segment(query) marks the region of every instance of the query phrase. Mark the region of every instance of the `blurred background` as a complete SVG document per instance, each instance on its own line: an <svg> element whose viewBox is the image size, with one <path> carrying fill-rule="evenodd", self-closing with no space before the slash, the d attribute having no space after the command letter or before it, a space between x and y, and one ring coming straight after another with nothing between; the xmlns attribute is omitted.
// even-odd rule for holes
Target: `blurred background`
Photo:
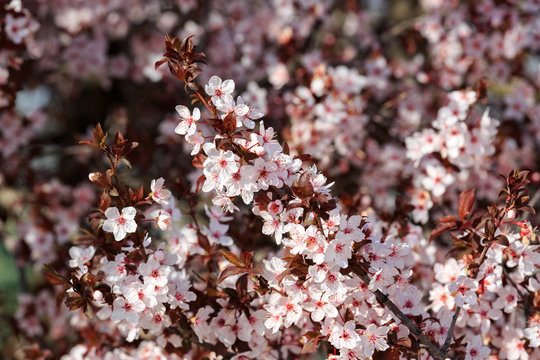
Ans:
<svg viewBox="0 0 540 360"><path fill-rule="evenodd" d="M308 153L329 178L344 207L351 212L373 211L391 213L398 194L408 199L415 208L412 220L430 227L439 216L456 210L458 194L474 186L481 205L496 200L501 183L498 173L506 174L513 168L533 171L533 190L539 186L540 106L538 101L540 49L540 6L534 1L500 1L402 0L398 1L266 0L39 0L29 1L1 0L0 7L0 308L2 327L0 331L0 357L60 358L80 339L78 333L70 331L70 318L84 315L70 313L61 305L56 307L53 287L41 276L45 263L57 268L67 267L69 244L77 239L86 223L86 215L95 205L96 192L87 175L106 166L104 158L90 146L78 145L78 141L89 137L98 121L110 135L117 130L141 145L128 157L134 169L123 168L119 175L129 186L147 186L154 177L191 184L201 174L192 167L189 147L174 131L179 119L174 106L191 104L181 84L169 74L166 66L154 69L164 50L165 33L182 39L191 34L200 51L206 52L208 63L196 81L203 85L213 74L236 82L236 95L265 114L265 124L274 128L280 141L287 141L292 154ZM448 139L434 124L440 108L448 104L448 93L468 88L484 100L463 126L484 141L479 148L453 156L435 147L429 160L415 158L415 147L425 145L428 134ZM425 181L437 171L452 175L452 181L437 189ZM484 109L496 120L479 126ZM458 150L474 140L464 136L456 140Z"/></svg>

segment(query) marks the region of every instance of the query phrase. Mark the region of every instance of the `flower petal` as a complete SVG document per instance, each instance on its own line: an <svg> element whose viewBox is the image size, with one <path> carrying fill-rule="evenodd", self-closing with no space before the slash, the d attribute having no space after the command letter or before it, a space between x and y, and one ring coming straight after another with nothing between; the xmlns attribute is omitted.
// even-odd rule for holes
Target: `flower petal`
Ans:
<svg viewBox="0 0 540 360"><path fill-rule="evenodd" d="M200 119L201 112L200 112L199 108L194 108L193 111L193 115L192 115L194 120L197 121Z"/></svg>
<svg viewBox="0 0 540 360"><path fill-rule="evenodd" d="M234 90L235 88L235 84L233 80L229 79L227 80L225 80L221 85L221 89L223 93L231 94Z"/></svg>
<svg viewBox="0 0 540 360"><path fill-rule="evenodd" d="M181 118L186 119L190 117L191 115L189 110L186 106L182 105L177 105L175 108L176 112L177 111Z"/></svg>
<svg viewBox="0 0 540 360"><path fill-rule="evenodd" d="M130 206L122 209L122 214L125 219L129 219L133 220L136 214L136 210L135 208Z"/></svg>
<svg viewBox="0 0 540 360"><path fill-rule="evenodd" d="M105 215L106 216L108 220L109 219L113 220L118 218L121 215L116 207L111 207L107 209L106 208Z"/></svg>

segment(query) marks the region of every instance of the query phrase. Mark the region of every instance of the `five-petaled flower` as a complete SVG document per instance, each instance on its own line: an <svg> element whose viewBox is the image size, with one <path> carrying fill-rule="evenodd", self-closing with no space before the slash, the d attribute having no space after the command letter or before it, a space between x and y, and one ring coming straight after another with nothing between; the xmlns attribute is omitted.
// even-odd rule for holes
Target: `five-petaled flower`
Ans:
<svg viewBox="0 0 540 360"><path fill-rule="evenodd" d="M448 286L449 291L455 295L455 302L457 306L462 306L467 303L472 305L477 303L477 298L476 291L478 288L478 281L467 277L468 276L460 275L455 281L451 282Z"/></svg>
<svg viewBox="0 0 540 360"><path fill-rule="evenodd" d="M227 80L223 81L220 77L214 75L210 79L205 87L205 90L208 95L211 96L212 103L219 109L224 108L230 108L232 102L234 102L232 95L235 88L235 84L233 80Z"/></svg>
<svg viewBox="0 0 540 360"><path fill-rule="evenodd" d="M168 204L168 200L167 199L171 197L171 192L164 187L164 180L161 176L159 179L156 179L152 180L151 184L151 188L152 192L150 194L152 198L155 202L163 205L167 205Z"/></svg>
<svg viewBox="0 0 540 360"><path fill-rule="evenodd" d="M200 110L198 108L194 108L192 114L190 113L189 109L185 106L181 105L177 105L175 109L179 114L182 121L179 123L175 129L175 133L182 135L192 135L196 132L197 126L197 122L200 118L201 114Z"/></svg>
<svg viewBox="0 0 540 360"><path fill-rule="evenodd" d="M124 239L127 233L132 233L136 231L137 225L134 219L136 214L136 209L130 206L122 209L122 215L116 207L110 207L105 211L105 215L107 218L103 224L103 230L107 232L112 232L116 241L120 241Z"/></svg>

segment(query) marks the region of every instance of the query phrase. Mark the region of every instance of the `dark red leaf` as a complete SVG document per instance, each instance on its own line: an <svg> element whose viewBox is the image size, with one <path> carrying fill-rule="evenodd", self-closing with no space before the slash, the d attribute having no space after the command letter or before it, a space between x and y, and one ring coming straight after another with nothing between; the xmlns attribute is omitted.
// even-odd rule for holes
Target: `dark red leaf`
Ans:
<svg viewBox="0 0 540 360"><path fill-rule="evenodd" d="M218 280L218 283L220 283L227 278L231 276L237 275L243 273L245 273L245 270L241 268L237 267L233 265L230 265L222 271Z"/></svg>
<svg viewBox="0 0 540 360"><path fill-rule="evenodd" d="M238 256L230 252L222 250L220 250L220 252L225 258L228 261L232 264L236 266L241 268L245 268L247 266L246 265L242 259Z"/></svg>
<svg viewBox="0 0 540 360"><path fill-rule="evenodd" d="M197 168L202 169L204 168L203 164L207 157L201 153L199 153L194 157L192 161L192 165Z"/></svg>
<svg viewBox="0 0 540 360"><path fill-rule="evenodd" d="M48 268L46 268L43 272L44 275L46 279L50 284L55 285L62 285L67 283L66 279L56 273Z"/></svg>
<svg viewBox="0 0 540 360"><path fill-rule="evenodd" d="M459 197L459 216L461 220L465 220L464 219L470 212L473 206L475 198L475 189L473 189L462 192Z"/></svg>
<svg viewBox="0 0 540 360"><path fill-rule="evenodd" d="M91 173L89 177L90 181L100 188L103 189L109 189L112 187L110 181L110 180L105 174L98 172L93 172L95 173Z"/></svg>
<svg viewBox="0 0 540 360"><path fill-rule="evenodd" d="M317 350L317 346L319 341L319 338L317 337L309 339L304 343L302 350L301 349L301 354L313 353L314 352Z"/></svg>
<svg viewBox="0 0 540 360"><path fill-rule="evenodd" d="M432 232L430 238L430 242L435 238L448 231L456 227L456 223L454 222L444 222L446 223L441 223L437 225L437 226Z"/></svg>
<svg viewBox="0 0 540 360"><path fill-rule="evenodd" d="M441 218L438 220L437 221L438 225L440 223L454 222L457 222L457 218L456 218L453 216L446 216L442 218Z"/></svg>
<svg viewBox="0 0 540 360"><path fill-rule="evenodd" d="M247 265L251 264L251 261L254 253L252 252L242 251L241 254L242 261Z"/></svg>
<svg viewBox="0 0 540 360"><path fill-rule="evenodd" d="M199 193L201 191L203 184L206 179L205 175L203 174L197 179L196 184L195 193Z"/></svg>

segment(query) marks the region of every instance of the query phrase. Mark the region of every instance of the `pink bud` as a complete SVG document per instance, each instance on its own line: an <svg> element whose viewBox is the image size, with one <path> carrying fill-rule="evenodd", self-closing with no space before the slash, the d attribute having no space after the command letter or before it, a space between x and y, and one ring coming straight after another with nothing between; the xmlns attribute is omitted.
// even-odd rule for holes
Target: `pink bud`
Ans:
<svg viewBox="0 0 540 360"><path fill-rule="evenodd" d="M103 300L103 295L101 291L97 290L95 291L94 291L92 295L94 300L96 301L100 301Z"/></svg>
<svg viewBox="0 0 540 360"><path fill-rule="evenodd" d="M517 216L517 211L515 209L512 209L508 210L508 211L507 215L509 219L515 219Z"/></svg>

